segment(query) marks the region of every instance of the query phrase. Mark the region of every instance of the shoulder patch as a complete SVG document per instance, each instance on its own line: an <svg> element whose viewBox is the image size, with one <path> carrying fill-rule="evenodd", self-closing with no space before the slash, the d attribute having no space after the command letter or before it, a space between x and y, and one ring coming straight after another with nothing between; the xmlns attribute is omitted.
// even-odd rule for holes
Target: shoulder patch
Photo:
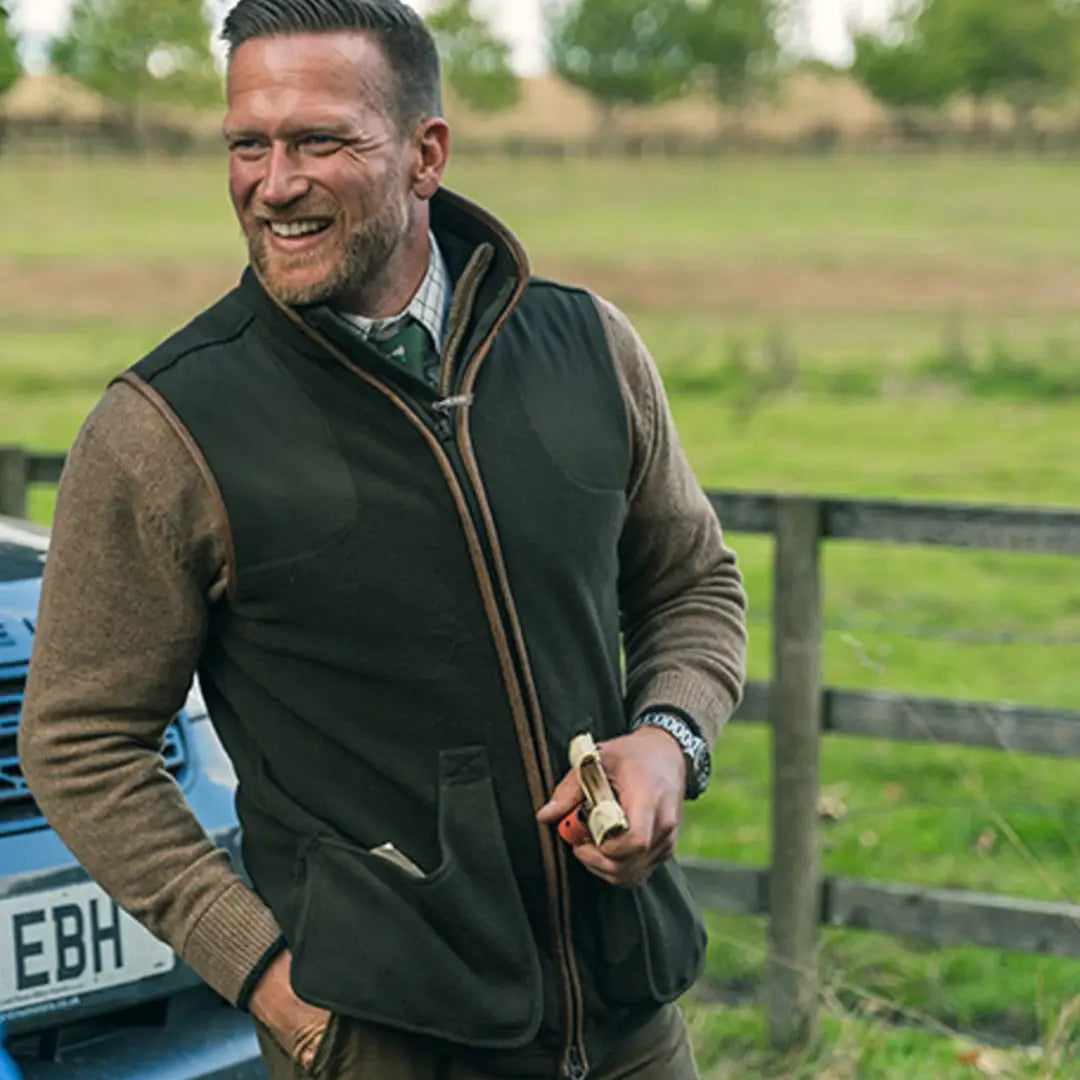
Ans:
<svg viewBox="0 0 1080 1080"><path fill-rule="evenodd" d="M533 275L529 278L528 290L552 290L570 295L585 296L593 297L593 293L587 287L568 284Z"/></svg>
<svg viewBox="0 0 1080 1080"><path fill-rule="evenodd" d="M241 336L254 319L254 315L241 299L238 290L234 290L159 345L129 370L147 382L151 382L186 356L204 349L231 343Z"/></svg>

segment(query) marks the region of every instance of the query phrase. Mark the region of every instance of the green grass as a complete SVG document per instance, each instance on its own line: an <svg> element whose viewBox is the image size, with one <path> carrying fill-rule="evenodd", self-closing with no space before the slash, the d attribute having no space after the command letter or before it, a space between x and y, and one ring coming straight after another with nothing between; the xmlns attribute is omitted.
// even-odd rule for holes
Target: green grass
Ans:
<svg viewBox="0 0 1080 1080"><path fill-rule="evenodd" d="M1032 762L1013 755L954 747L908 745L833 736L825 740L822 753L822 791L841 807L841 820L822 824L823 866L827 873L886 882L897 879L901 866L904 880L931 887L955 888L1080 903L1080 790L1075 781L1076 766L1069 761L1038 761L1038 787L1029 786ZM763 866L769 861L768 790L768 734L762 727L739 724L729 729L715 755L713 789L704 804L688 807L682 840L686 851L699 856Z"/></svg>
<svg viewBox="0 0 1080 1080"><path fill-rule="evenodd" d="M772 161L544 163L458 162L450 183L501 213L528 245L540 270L565 268L625 306L661 364L687 453L705 484L722 488L881 497L1076 506L1080 487L1080 315L1068 290L1048 299L1045 283L1080 274L1080 162L884 158ZM753 1003L766 952L762 920L714 915L707 982L691 1003L689 1019L711 1080L965 1078L981 1075L957 1055L989 1036L1040 1048L1012 1053L1004 1075L1052 1080L1080 1074L1072 1000L1080 990L1080 963L980 949L935 950L875 935L833 931L823 933L824 1015L821 1035L807 1053L787 1060L765 1052L763 1022ZM825 680L837 686L1080 708L1080 579L1074 559L834 543L825 549ZM1080 786L1077 763L990 752L831 737L823 746L822 786L843 812L822 829L824 867L829 873L1057 900L1080 900ZM218 162L0 163L0 264L43 269L128 261L148 274L170 262L236 267L243 258ZM54 310L28 314L0 298L0 441L51 450L67 446L108 380L172 330L183 315L166 302L136 318L74 316L57 295ZM683 852L763 866L769 855L767 732L755 726L733 725L716 748L713 791L686 812ZM770 665L771 542L734 535L751 598L751 674L767 679ZM777 268L795 275L839 274L849 284L822 303L765 288L736 302L708 291L710 275L766 275ZM990 283L965 309L919 289L925 275ZM886 270L897 293L863 294L860 279ZM33 492L33 516L48 521L55 492ZM715 992L744 994L732 1008L716 1005ZM1010 282L1007 303L994 293L998 279ZM24 191L34 191L34 213L25 212Z"/></svg>
<svg viewBox="0 0 1080 1080"><path fill-rule="evenodd" d="M37 263L53 260L133 259L143 262L165 262L183 259L239 260L243 255L240 234L228 202L223 163L213 159L191 162L88 161L71 159L64 162L5 162L0 165L0 252L5 257ZM33 213L27 210L26 192L34 192Z"/></svg>
<svg viewBox="0 0 1080 1080"><path fill-rule="evenodd" d="M719 1009L698 1004L688 1006L688 1023L705 1080L743 1080L756 1076L772 1080L905 1080L916 1077L937 1080L975 1080L979 1077L995 1076L1012 1080L1071 1080L1076 1074L1077 1060L1050 1034L1043 1044L1012 1050L992 1049L964 1036L932 1034L921 1028L887 1023L876 1016L878 1003L872 1000L855 1013L837 1005L823 1015L819 1031L808 1051L787 1057L764 1050L765 1028L759 1010L745 1006ZM982 1063L981 1069L971 1064L972 1058Z"/></svg>
<svg viewBox="0 0 1080 1080"><path fill-rule="evenodd" d="M526 244L536 263L577 259L586 264L652 268L658 258L673 265L719 267L901 268L928 269L1080 267L1080 252L1073 240L1080 226L1080 208L1074 199L1080 162L1017 159L861 157L694 161L504 162L464 158L452 164L447 183L501 214ZM190 258L236 259L242 251L227 198L223 158L191 161L6 161L0 166L4 256L33 260L111 257L158 261ZM25 214L20 193L31 189L48 214Z"/></svg>
<svg viewBox="0 0 1080 1080"><path fill-rule="evenodd" d="M1080 252L1073 240L1080 229L1080 207L1075 199L1080 163L1016 159L863 157L693 161L507 162L463 158L452 164L448 184L501 213L539 261L577 256L590 262L648 265L659 256L675 263L722 265L962 267L974 263L1079 266ZM27 161L3 163L0 202L4 254L24 258L128 257L155 260L189 257L234 258L240 251L226 195L223 158L191 162ZM25 214L21 193L29 189L50 214Z"/></svg>
<svg viewBox="0 0 1080 1080"><path fill-rule="evenodd" d="M706 161L626 161L498 164L464 161L452 168L449 182L504 215L538 258L561 258L578 251L592 260L648 264L659 255L681 263L703 260L712 266L752 264L824 266L956 266L972 260L1012 263L1018 258L1044 263L1077 265L1080 256L1070 234L1080 223L1080 209L1074 197L1080 167L1077 163L938 158L867 157L848 159L737 159ZM551 198L551 192L569 193L570 198Z"/></svg>

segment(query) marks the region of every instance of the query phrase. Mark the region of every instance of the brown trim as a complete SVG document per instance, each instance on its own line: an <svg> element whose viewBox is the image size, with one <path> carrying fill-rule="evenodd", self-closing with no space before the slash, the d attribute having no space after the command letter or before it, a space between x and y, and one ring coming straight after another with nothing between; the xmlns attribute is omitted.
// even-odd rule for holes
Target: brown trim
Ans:
<svg viewBox="0 0 1080 1080"><path fill-rule="evenodd" d="M514 233L497 218L482 207L456 192L446 187L439 187L438 196L475 220L495 234L506 244L521 274L523 282L527 280L531 273L530 261L526 251Z"/></svg>
<svg viewBox="0 0 1080 1080"><path fill-rule="evenodd" d="M464 338L468 323L468 317L472 310L482 281L494 257L494 247L490 244L484 244L477 248L461 276L452 301L449 319L450 335L445 346L441 364L439 386L440 396L445 398L450 392L455 358Z"/></svg>
<svg viewBox="0 0 1080 1080"><path fill-rule="evenodd" d="M510 622L515 644L519 653L532 720L532 728L540 766L549 791L555 786L554 772L548 755L542 712L528 657L527 646L514 601L494 519L475 455L468 424L468 408L462 408L459 416L458 431L465 467L474 488L491 545L498 581ZM573 1002L566 1001L566 1025L570 1028L572 1018L577 1017L572 1037L582 1055L582 1064L587 1069L589 1064L584 1055L584 1005L580 974L573 944L573 934L569 903L570 892L566 850L560 845L555 845L556 870L558 877L558 924L563 931L556 938L558 952L563 956ZM527 279L522 278L510 302L469 363L462 384L462 394L472 396L478 372L498 333L517 305L527 286ZM568 1067L572 1044L567 1046L563 1066Z"/></svg>
<svg viewBox="0 0 1080 1080"><path fill-rule="evenodd" d="M468 430L467 409L463 407L459 420L459 435L464 461L474 487L488 533L500 588L521 660L522 675L529 701L533 739L547 791L551 791L555 785L553 770L548 753L539 699L531 673L526 644L514 602L498 538L497 530L483 486ZM570 892L566 852L564 846L555 844L548 835L547 839L554 848L557 883L556 923L563 931L554 938L557 953L565 963L569 985L569 994L574 996L574 1004L567 998L565 1020L567 1028L574 1027L573 1039L582 1054L584 1068L589 1066L584 1057L583 1016L584 1012L583 992L574 949L569 903ZM462 390L469 395L473 383L468 378ZM563 1065L568 1066L571 1046L567 1046Z"/></svg>
<svg viewBox="0 0 1080 1080"><path fill-rule="evenodd" d="M514 604L496 527L474 452L468 422L468 407L459 410L458 433L464 462L474 488L491 544L497 577L510 618L513 637L523 661L523 671L532 716L533 736L537 743L541 759L540 764L545 782L550 791L555 785L554 773L546 751L545 736L538 696L532 679L525 640ZM478 371L507 315L503 316L481 345L466 371L461 391L466 397L472 394Z"/></svg>
<svg viewBox="0 0 1080 1080"><path fill-rule="evenodd" d="M199 446L164 398L152 385L133 372L127 371L113 381L124 383L143 396L160 414L174 431L189 454L208 488L213 506L217 513L225 544L225 565L226 591L229 599L235 599L237 586L237 564L234 540L227 508L218 483Z"/></svg>

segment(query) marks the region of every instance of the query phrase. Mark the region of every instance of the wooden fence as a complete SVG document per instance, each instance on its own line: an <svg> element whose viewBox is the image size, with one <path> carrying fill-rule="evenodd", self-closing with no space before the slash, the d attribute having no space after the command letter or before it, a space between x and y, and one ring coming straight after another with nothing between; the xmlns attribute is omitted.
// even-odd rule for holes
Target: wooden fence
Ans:
<svg viewBox="0 0 1080 1080"><path fill-rule="evenodd" d="M751 683L735 720L772 724L772 867L762 868L689 860L683 862L695 894L705 908L769 916L769 955L765 991L770 1037L777 1047L797 1046L812 1030L818 993L817 938L819 925L878 931L942 945L968 944L1080 958L1080 906L909 885L872 883L822 874L818 836L819 748L823 733L979 747L1052 756L1080 757L1080 711L1072 711L822 688L821 543L848 540L1023 552L1080 555L1080 511L712 493L711 501L728 533L763 533L775 536L772 684ZM0 513L25 516L28 484L56 482L64 459L58 455L38 456L0 448Z"/></svg>

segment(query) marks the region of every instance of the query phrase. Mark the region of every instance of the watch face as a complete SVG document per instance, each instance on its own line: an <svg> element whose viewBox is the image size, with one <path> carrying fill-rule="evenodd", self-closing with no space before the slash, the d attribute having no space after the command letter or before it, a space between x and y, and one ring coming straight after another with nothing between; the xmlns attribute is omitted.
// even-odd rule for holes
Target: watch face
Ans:
<svg viewBox="0 0 1080 1080"><path fill-rule="evenodd" d="M707 788L711 773L711 757L707 746L704 741L700 741L692 753L691 758L693 765L693 775L690 779L690 784L694 795L700 795Z"/></svg>

